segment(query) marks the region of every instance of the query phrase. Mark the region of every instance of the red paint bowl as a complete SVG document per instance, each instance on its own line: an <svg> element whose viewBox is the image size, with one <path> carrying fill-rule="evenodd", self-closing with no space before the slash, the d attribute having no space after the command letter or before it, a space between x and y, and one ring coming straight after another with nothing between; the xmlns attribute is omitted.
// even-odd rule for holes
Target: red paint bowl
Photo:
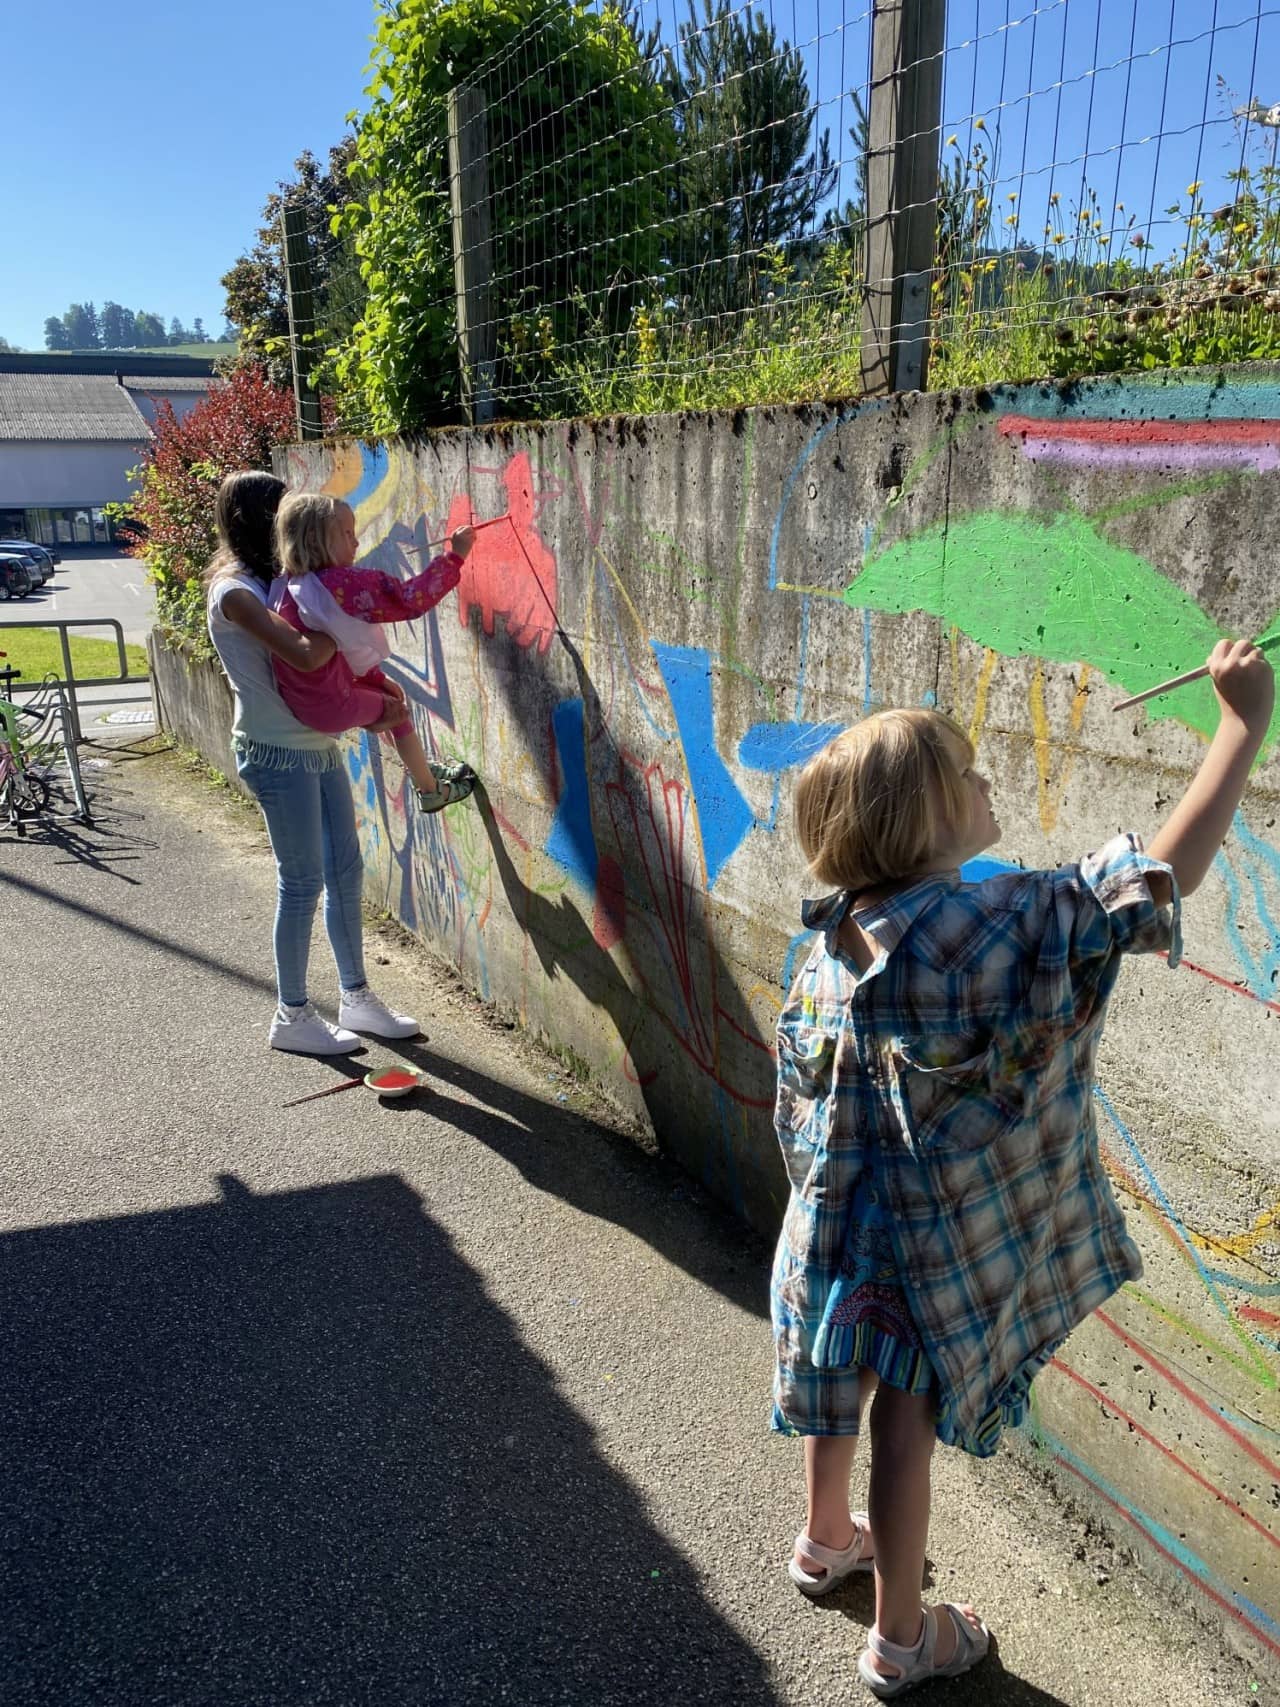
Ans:
<svg viewBox="0 0 1280 1707"><path fill-rule="evenodd" d="M380 1096L386 1098L395 1098L407 1096L425 1082L421 1073L402 1068L393 1068L368 1073L364 1079L364 1084Z"/></svg>

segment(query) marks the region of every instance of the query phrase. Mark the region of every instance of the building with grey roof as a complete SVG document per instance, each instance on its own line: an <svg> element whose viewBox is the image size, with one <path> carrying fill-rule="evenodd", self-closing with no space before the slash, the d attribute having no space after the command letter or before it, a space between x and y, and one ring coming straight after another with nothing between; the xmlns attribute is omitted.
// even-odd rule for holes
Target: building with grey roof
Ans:
<svg viewBox="0 0 1280 1707"><path fill-rule="evenodd" d="M0 535L64 545L107 543L112 535L103 508L132 494L130 475L153 436L152 430L161 402L168 402L181 418L217 383L211 362L190 358L110 354L75 356L0 353Z"/></svg>

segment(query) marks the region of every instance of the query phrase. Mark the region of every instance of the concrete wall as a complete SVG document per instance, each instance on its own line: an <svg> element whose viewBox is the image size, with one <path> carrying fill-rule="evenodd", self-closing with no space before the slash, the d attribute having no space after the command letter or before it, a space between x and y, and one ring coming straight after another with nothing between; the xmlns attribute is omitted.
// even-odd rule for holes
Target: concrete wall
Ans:
<svg viewBox="0 0 1280 1707"><path fill-rule="evenodd" d="M128 473L140 463L143 444L7 441L0 452L0 508L49 508L98 506L127 499L133 490Z"/></svg>
<svg viewBox="0 0 1280 1707"><path fill-rule="evenodd" d="M354 503L368 562L402 573L458 522L504 519L480 534L461 589L421 624L398 630L398 667L431 748L470 760L487 782L489 807L406 817L402 776L388 748L362 740L350 753L373 896L456 961L471 984L602 1079L710 1189L772 1234L784 1200L770 1126L773 1025L783 986L805 944L798 915L805 884L789 821L795 767L839 725L882 703L939 703L973 731L1007 831L1001 858L1036 865L1077 857L1124 826L1151 832L1197 762L1213 708L1203 689L1118 717L1114 700L1200 662L1219 633L1260 633L1280 608L1280 373L1255 370L905 398L843 410L808 408L436 437L422 444L308 446L282 464L292 483L336 491ZM1098 1106L1104 1156L1147 1263L1147 1276L1087 1323L1037 1385L1036 1434L1071 1486L1089 1487L1140 1544L1255 1653L1280 1657L1280 1241L1280 759L1262 765L1213 876L1187 906L1187 964L1134 964L1122 980L1102 1056Z"/></svg>
<svg viewBox="0 0 1280 1707"><path fill-rule="evenodd" d="M227 680L218 663L192 659L184 649L167 641L158 627L148 635L148 653L157 728L200 754L211 767L224 774L233 786L246 793L239 781L230 748L234 700Z"/></svg>

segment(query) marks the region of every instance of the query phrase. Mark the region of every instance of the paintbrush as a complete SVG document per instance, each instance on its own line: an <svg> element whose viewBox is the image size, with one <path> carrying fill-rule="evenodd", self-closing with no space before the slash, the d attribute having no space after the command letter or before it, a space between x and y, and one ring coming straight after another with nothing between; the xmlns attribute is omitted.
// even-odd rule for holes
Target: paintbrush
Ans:
<svg viewBox="0 0 1280 1707"><path fill-rule="evenodd" d="M304 1103L333 1095L363 1085L365 1081L361 1078L354 1078L325 1089L294 1100L281 1105L282 1108L290 1108Z"/></svg>
<svg viewBox="0 0 1280 1707"><path fill-rule="evenodd" d="M1129 697L1113 705L1113 710L1119 712L1182 686L1210 676L1210 668L1206 665L1165 681L1141 693ZM1280 632L1255 643L1258 649L1265 652L1280 645Z"/></svg>
<svg viewBox="0 0 1280 1707"><path fill-rule="evenodd" d="M452 534L433 541L429 541L421 546L411 545L403 546L402 549L415 552L423 552L451 542ZM475 533L503 522L509 522L511 517L504 515L480 522L465 524ZM461 531L461 528L453 531Z"/></svg>

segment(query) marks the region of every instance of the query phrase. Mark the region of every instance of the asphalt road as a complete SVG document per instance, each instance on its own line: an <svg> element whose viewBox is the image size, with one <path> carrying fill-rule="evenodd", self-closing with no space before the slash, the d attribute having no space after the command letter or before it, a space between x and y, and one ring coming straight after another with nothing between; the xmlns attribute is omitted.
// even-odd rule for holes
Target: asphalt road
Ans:
<svg viewBox="0 0 1280 1707"><path fill-rule="evenodd" d="M104 552L100 554L65 553L53 579L22 601L11 600L0 608L0 625L7 621L38 622L79 619L103 622L113 619L121 624L126 642L143 644L154 619L154 589L146 582L141 565L134 560ZM146 681L78 691L84 733L93 740L109 730L129 729L143 735L155 727L150 687ZM114 639L113 631L105 627L72 631L88 638ZM3 630L0 626L0 645L3 649Z"/></svg>
<svg viewBox="0 0 1280 1707"><path fill-rule="evenodd" d="M97 824L0 839L0 944L4 945L8 1060L0 1134L6 1188L0 1200L0 1672L7 1707L427 1704L604 1707L817 1707L865 1699L853 1670L872 1604L865 1578L812 1605L798 1598L782 1567L802 1514L799 1450L769 1433L768 1251L671 1167L617 1132L566 1078L415 949L371 935L371 973L386 996L420 1014L430 1038L367 1052L374 1065L401 1057L428 1072L430 1089L385 1105L361 1087L292 1109L285 1102L340 1082L348 1069L268 1050L273 870L258 817L161 759L117 755L93 777ZM1099 1537L1067 1518L1012 1455L982 1463L939 1453L930 1572L934 1594L975 1600L997 1631L999 1654L930 1698L964 1707L1102 1707L1161 1700L1188 1707L1275 1700L1271 1681L1247 1671ZM333 966L317 945L312 994L332 1012Z"/></svg>

